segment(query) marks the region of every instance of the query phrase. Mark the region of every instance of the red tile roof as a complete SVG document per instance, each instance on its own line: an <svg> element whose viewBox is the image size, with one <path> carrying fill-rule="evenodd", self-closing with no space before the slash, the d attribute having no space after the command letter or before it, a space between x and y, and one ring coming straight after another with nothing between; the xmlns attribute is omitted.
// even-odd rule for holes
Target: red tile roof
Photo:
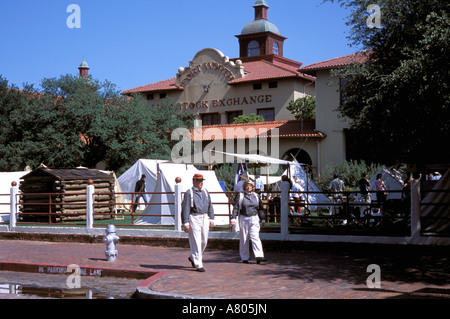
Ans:
<svg viewBox="0 0 450 319"><path fill-rule="evenodd" d="M326 69L336 68L344 66L349 65L355 62L361 63L365 63L368 59L368 51L361 51L363 52L358 52L348 55L327 60L311 64L300 68L299 71L304 72L314 71Z"/></svg>
<svg viewBox="0 0 450 319"><path fill-rule="evenodd" d="M142 92L160 91L175 90L183 90L183 88L175 85L176 79L177 78L170 78L172 79L165 80L158 82L142 86L127 90L122 92L122 94L128 94Z"/></svg>
<svg viewBox="0 0 450 319"><path fill-rule="evenodd" d="M242 64L244 67L245 76L241 78L232 80L228 83L231 85L241 83L258 81L265 80L275 79L292 78L296 78L303 79L311 81L315 81L315 77L295 71L286 68L269 62L265 60L259 60L261 61L246 62Z"/></svg>
<svg viewBox="0 0 450 319"><path fill-rule="evenodd" d="M297 120L291 120L289 121L275 121L251 123L202 126L201 131L193 129L191 133L191 137L193 141L204 140L202 141L217 140L242 139L250 138L257 138L261 136L266 137L277 137L281 138L292 137L305 137L324 138L327 136L323 133L315 130L315 120L309 120L305 121Z"/></svg>
<svg viewBox="0 0 450 319"><path fill-rule="evenodd" d="M310 75L306 74L280 66L264 60L259 61L245 62L242 64L246 73L246 75L242 78L229 81L229 84L232 85L250 82L275 79L292 78L304 79L310 81L315 81L315 77ZM183 90L183 88L175 85L176 81L176 78L170 79L130 89L122 92L124 94L162 91L173 90Z"/></svg>

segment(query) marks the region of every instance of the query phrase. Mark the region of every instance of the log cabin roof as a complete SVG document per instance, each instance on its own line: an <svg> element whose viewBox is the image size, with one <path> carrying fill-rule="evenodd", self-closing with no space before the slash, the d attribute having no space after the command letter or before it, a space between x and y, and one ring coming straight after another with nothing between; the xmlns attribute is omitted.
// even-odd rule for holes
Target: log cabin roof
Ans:
<svg viewBox="0 0 450 319"><path fill-rule="evenodd" d="M52 169L44 167L39 167L28 174L22 177L23 181L29 178L38 177L53 177L59 180L86 180L90 179L95 180L109 180L113 179L113 176L95 169L80 168L72 169Z"/></svg>

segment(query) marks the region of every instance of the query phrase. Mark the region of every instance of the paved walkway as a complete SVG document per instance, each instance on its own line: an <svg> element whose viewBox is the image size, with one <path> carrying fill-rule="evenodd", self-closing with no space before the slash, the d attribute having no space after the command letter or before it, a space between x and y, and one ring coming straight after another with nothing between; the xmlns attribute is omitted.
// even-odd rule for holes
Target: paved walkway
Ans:
<svg viewBox="0 0 450 319"><path fill-rule="evenodd" d="M38 241L10 240L0 240L0 262L65 265L76 264L83 267L126 269L136 271L160 273L157 279L147 281L149 290L159 294L176 295L199 298L268 299L371 299L421 298L450 299L450 274L448 248L421 248L394 246L379 247L363 246L344 248L340 245L315 244L316 248L308 248L308 244L303 244L303 248L297 250L281 251L265 251L268 262L257 265L253 259L247 264L242 264L236 250L207 249L204 258L205 273L199 273L194 270L187 259L189 252L188 248L135 245L118 245L119 256L115 262L107 262L104 255L105 245L98 243L62 243ZM381 288L369 288L366 282L371 273L367 272L367 266L375 264L380 267Z"/></svg>

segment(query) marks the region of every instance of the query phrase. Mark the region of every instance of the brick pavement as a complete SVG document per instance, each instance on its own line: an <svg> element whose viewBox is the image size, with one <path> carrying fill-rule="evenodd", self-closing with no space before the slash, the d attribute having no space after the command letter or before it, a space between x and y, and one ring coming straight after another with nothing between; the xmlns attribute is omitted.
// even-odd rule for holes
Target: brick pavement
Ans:
<svg viewBox="0 0 450 319"><path fill-rule="evenodd" d="M187 259L190 251L185 247L164 247L145 245L118 245L119 256L115 262L107 262L104 255L105 245L98 243L55 242L16 240L0 240L0 262L67 265L74 264L87 267L127 269L136 271L165 272L160 278L150 283L149 289L158 293L193 297L247 299L380 299L417 298L450 299L450 276L448 248L422 248L394 246L359 246L355 248L346 246L329 244L299 244L299 249L285 251L281 249L265 251L268 262L259 265L251 260L249 264L241 263L237 250L207 248L204 258L205 273L195 272ZM368 288L366 281L371 273L365 272L369 264L378 264L381 270L381 288Z"/></svg>

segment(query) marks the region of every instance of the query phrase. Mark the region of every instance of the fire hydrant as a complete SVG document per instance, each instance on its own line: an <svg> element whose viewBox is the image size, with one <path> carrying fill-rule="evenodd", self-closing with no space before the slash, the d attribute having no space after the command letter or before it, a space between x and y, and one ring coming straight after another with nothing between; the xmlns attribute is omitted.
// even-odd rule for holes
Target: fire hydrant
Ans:
<svg viewBox="0 0 450 319"><path fill-rule="evenodd" d="M108 262L109 261L115 261L118 254L118 252L116 248L116 245L120 238L116 235L116 229L114 225L108 225L106 229L106 236L103 237L103 242L107 245L105 253Z"/></svg>

